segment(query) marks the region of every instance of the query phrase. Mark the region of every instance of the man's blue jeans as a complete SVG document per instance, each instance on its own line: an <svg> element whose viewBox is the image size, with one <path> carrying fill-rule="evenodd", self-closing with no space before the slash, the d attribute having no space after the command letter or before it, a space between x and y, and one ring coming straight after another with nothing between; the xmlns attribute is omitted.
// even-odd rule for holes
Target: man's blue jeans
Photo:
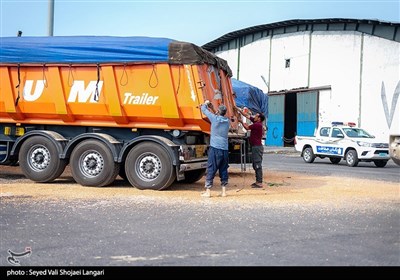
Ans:
<svg viewBox="0 0 400 280"><path fill-rule="evenodd" d="M208 159L205 188L210 188L213 186L213 182L216 172L219 171L219 175L221 182L221 186L226 186L228 182L228 176L229 158L229 154L228 150L223 150L210 147L208 151Z"/></svg>

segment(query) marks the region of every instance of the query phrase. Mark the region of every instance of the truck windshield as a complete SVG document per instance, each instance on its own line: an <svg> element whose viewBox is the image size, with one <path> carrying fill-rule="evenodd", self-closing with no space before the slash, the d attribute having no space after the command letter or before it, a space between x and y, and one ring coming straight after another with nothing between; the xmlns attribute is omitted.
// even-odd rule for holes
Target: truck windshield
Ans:
<svg viewBox="0 0 400 280"><path fill-rule="evenodd" d="M343 128L343 130L348 137L353 138L374 138L373 136L368 133L364 130L359 128Z"/></svg>

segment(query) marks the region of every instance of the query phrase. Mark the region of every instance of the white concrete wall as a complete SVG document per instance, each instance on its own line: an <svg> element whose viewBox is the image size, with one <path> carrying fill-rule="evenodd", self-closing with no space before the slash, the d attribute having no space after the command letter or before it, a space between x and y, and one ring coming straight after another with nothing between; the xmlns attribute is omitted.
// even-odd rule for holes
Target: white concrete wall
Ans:
<svg viewBox="0 0 400 280"><path fill-rule="evenodd" d="M338 32L316 32L312 33L310 75L310 87L331 86L331 97L330 102L323 107L321 103L319 110L327 111L332 121L354 122L358 123L359 119L360 77L361 34L361 33L337 31Z"/></svg>
<svg viewBox="0 0 400 280"><path fill-rule="evenodd" d="M330 106L332 98L332 91L330 90L321 90L319 93L319 107L318 118L319 124L317 125L330 125L335 114L335 111L334 111L332 106Z"/></svg>
<svg viewBox="0 0 400 280"><path fill-rule="evenodd" d="M227 61L230 68L231 68L232 72L232 77L237 79L238 61L238 51L237 49L233 49L231 50L225 51L216 53L216 55Z"/></svg>
<svg viewBox="0 0 400 280"><path fill-rule="evenodd" d="M268 93L268 89L267 84L269 79L269 70L270 60L269 56L270 52L270 38L263 38L251 44L246 45L241 48L240 53L240 60L239 65L240 69L239 74L239 80L257 87L261 89L264 93ZM261 77L262 75L265 79L265 83Z"/></svg>
<svg viewBox="0 0 400 280"><path fill-rule="evenodd" d="M400 98L395 101L395 92L397 87L397 99L400 92L400 44L392 41L372 36L364 35L364 41L362 83L361 116L361 125L373 134L388 140L389 131L400 133Z"/></svg>
<svg viewBox="0 0 400 280"><path fill-rule="evenodd" d="M270 91L275 91L292 89L306 87L308 83L309 46L309 32L300 32L296 33L292 33L275 36L273 37L271 51L271 62L270 85ZM290 67L285 69L285 60L290 58Z"/></svg>

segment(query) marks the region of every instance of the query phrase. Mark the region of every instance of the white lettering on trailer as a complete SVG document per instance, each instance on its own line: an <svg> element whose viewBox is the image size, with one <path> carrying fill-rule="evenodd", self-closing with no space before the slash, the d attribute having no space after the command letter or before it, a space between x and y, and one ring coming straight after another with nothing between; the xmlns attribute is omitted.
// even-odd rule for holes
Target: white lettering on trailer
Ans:
<svg viewBox="0 0 400 280"><path fill-rule="evenodd" d="M82 80L75 80L72 85L68 99L68 103L76 102L83 103L89 102L94 103L98 101L95 99L96 89L96 83L99 97L102 89L103 81L99 81L97 85L97 81L90 81L87 87L85 89L85 82ZM45 80L36 80L35 88L33 94L32 91L35 80L26 80L24 87L23 94L24 100L31 102L36 100L41 97L43 93L45 85ZM123 104L140 105L154 105L160 97L158 96L153 96L148 93L143 93L140 95L135 95L130 92L125 92L124 97Z"/></svg>
<svg viewBox="0 0 400 280"><path fill-rule="evenodd" d="M43 80L38 80L37 79L34 93L32 95L32 89L34 81L32 80L26 80L23 91L23 98L25 101L29 101L31 102L37 100L42 94L44 89L45 81Z"/></svg>
<svg viewBox="0 0 400 280"><path fill-rule="evenodd" d="M193 83L191 77L191 73L188 65L185 65L185 69L187 74L189 84L191 91L191 97L194 102L196 99L196 95L195 95Z"/></svg>
<svg viewBox="0 0 400 280"><path fill-rule="evenodd" d="M71 88L68 100L69 103L74 102L84 103L89 101L93 103L97 102L95 98L96 88L97 81L90 81L86 89L85 90L85 86L84 81L80 80L75 80ZM98 98L99 99L103 83L103 81L99 81L97 86L99 95Z"/></svg>
<svg viewBox="0 0 400 280"><path fill-rule="evenodd" d="M124 97L123 104L140 105L154 105L159 97L160 96L152 96L147 93L142 93L142 95L133 95L132 93L128 92L127 91L124 95Z"/></svg>

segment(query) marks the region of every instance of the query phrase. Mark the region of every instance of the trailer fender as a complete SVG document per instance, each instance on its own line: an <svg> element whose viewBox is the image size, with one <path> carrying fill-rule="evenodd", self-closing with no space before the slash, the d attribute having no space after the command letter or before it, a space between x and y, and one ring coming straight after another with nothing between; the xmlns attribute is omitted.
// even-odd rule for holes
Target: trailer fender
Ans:
<svg viewBox="0 0 400 280"><path fill-rule="evenodd" d="M57 149L58 155L59 153L59 158L62 158L62 154L66 145L67 145L68 141L68 140L58 133L53 131L39 130L34 130L28 132L22 136L17 139L11 151L11 156L17 156L18 154L22 144L29 138L33 136L42 136L47 138L54 143Z"/></svg>
<svg viewBox="0 0 400 280"><path fill-rule="evenodd" d="M155 143L159 144L165 148L169 154L172 159L172 165L176 166L177 165L179 164L179 157L178 150L179 146L174 143L170 140L164 137L155 135L147 135L143 136L140 136L126 143L123 147L121 151L118 160L119 164L120 163L124 161L128 153L133 147L139 143L147 141L155 142Z"/></svg>
<svg viewBox="0 0 400 280"><path fill-rule="evenodd" d="M94 139L99 140L105 143L112 153L114 160L114 162L118 162L119 155L121 150L122 144L121 142L117 140L113 137L107 134L101 133L84 133L86 134L81 134L78 136L69 141L63 152L61 156L61 158L69 158L75 146L84 140L90 139Z"/></svg>

